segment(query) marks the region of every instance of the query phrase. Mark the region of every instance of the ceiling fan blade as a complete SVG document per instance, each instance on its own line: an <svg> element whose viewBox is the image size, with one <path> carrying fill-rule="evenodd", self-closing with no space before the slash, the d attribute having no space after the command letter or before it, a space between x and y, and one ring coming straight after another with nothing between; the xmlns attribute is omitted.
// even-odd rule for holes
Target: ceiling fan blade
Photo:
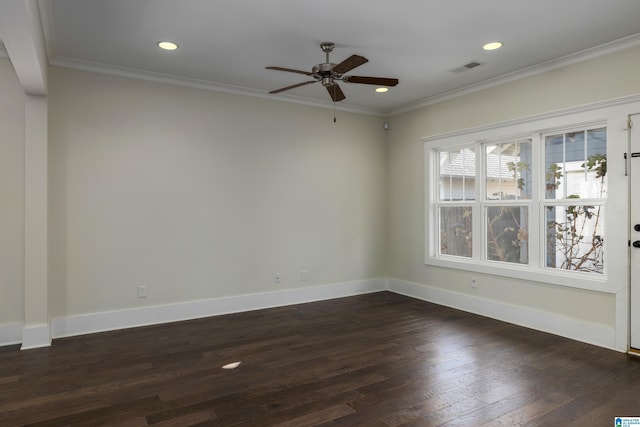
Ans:
<svg viewBox="0 0 640 427"><path fill-rule="evenodd" d="M310 84L315 83L318 81L316 80L312 81L309 81L289 86L279 89L268 92L271 94L275 94L278 93L292 89Z"/></svg>
<svg viewBox="0 0 640 427"><path fill-rule="evenodd" d="M273 67L269 66L271 67L266 67L266 69L281 71L289 72L307 75L309 76L313 75L313 73L305 71L287 68L279 67Z"/></svg>
<svg viewBox="0 0 640 427"><path fill-rule="evenodd" d="M368 62L368 59L358 55L353 55L348 58L339 64L334 67L332 71L339 74L343 74L351 70Z"/></svg>
<svg viewBox="0 0 640 427"><path fill-rule="evenodd" d="M345 76L343 80L350 83L355 83L375 85L384 86L390 86L392 87L398 85L398 79L392 78L369 77L365 76Z"/></svg>
<svg viewBox="0 0 640 427"><path fill-rule="evenodd" d="M338 102L345 99L346 97L341 89L338 84L334 84L326 87L333 101L334 102Z"/></svg>

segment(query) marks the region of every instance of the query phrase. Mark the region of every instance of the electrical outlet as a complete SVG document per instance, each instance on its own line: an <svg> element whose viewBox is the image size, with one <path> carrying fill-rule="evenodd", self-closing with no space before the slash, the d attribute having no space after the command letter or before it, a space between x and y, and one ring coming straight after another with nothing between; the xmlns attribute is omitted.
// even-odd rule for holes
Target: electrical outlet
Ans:
<svg viewBox="0 0 640 427"><path fill-rule="evenodd" d="M279 273L275 273L274 278L274 282L277 283L281 283L281 274Z"/></svg>
<svg viewBox="0 0 640 427"><path fill-rule="evenodd" d="M301 273L300 278L301 276L301 281L308 281L309 279L309 271L307 270L302 270Z"/></svg>
<svg viewBox="0 0 640 427"><path fill-rule="evenodd" d="M471 288L478 288L478 286L476 278L472 278L471 281Z"/></svg>
<svg viewBox="0 0 640 427"><path fill-rule="evenodd" d="M147 293L147 286L145 285L139 285L138 288L138 298L146 298L148 294Z"/></svg>

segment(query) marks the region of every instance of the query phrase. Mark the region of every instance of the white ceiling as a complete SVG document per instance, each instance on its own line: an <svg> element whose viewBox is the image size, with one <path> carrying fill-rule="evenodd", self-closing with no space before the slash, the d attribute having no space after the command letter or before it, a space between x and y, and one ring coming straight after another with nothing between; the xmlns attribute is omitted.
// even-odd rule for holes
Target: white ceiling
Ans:
<svg viewBox="0 0 640 427"><path fill-rule="evenodd" d="M622 46L640 43L640 0L404 0L392 1L350 0L112 0L39 0L50 62L59 65L141 76L163 80L169 77L183 83L221 90L315 103L331 104L326 90L318 83L275 95L267 95L268 91L309 80L308 76L264 69L267 65L307 70L325 60L319 44L326 40L337 44L331 58L337 64L352 54L362 55L370 61L347 74L399 78L400 84L383 95L374 93L373 86L350 83L340 83L347 98L339 106L379 114L401 111L444 95L501 78L511 78L562 62L574 61ZM175 52L162 51L155 46L159 40L175 40L181 47ZM491 53L480 48L486 41L502 40L504 47ZM459 73L451 72L472 60L482 62L482 66Z"/></svg>

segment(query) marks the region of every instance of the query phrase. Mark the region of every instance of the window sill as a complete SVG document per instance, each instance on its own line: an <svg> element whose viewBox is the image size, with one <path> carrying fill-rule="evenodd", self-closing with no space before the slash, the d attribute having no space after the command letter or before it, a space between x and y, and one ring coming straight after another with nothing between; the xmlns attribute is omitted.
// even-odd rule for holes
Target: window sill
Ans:
<svg viewBox="0 0 640 427"><path fill-rule="evenodd" d="M607 279L606 275L591 273L537 268L515 264L487 261L481 261L445 256L438 257L434 256L425 260L426 265L449 268L518 279L538 282L613 294L618 293L624 286L613 286Z"/></svg>

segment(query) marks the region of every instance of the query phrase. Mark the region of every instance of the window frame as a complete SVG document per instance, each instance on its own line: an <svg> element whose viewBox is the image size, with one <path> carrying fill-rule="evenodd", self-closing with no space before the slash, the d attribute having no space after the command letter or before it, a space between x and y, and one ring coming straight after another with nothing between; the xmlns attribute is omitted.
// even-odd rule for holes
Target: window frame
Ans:
<svg viewBox="0 0 640 427"><path fill-rule="evenodd" d="M626 198L628 186L626 177L620 175L621 164L614 176L611 166L613 158L621 160L628 147L627 131L612 124L622 123L630 113L630 105L623 100L619 103L604 103L535 116L424 138L425 162L425 265L451 268L506 277L536 281L603 292L618 292L624 285L628 265L626 261L627 231L622 227L610 227L613 220L609 214L611 207L619 213L619 208L629 206ZM545 208L550 204L563 204L566 200L548 200L544 191L544 136L556 132L591 129L604 126L607 130L608 196L604 201L605 264L603 273L569 271L545 266L546 227L542 222ZM472 259L449 255L439 255L439 226L438 208L444 204L439 201L438 151L459 149L473 145L476 150L476 178L476 199L473 203L473 227L474 233ZM485 145L517 140L530 139L534 165L532 199L498 200L487 200L484 167ZM479 209L489 206L501 206L506 205L529 206L529 235L528 248L529 264L486 260L486 218ZM620 244L612 245L611 241L619 241L622 235L624 239L624 248ZM587 204L594 199L580 199L580 204ZM640 108L640 104L636 100L631 108Z"/></svg>

